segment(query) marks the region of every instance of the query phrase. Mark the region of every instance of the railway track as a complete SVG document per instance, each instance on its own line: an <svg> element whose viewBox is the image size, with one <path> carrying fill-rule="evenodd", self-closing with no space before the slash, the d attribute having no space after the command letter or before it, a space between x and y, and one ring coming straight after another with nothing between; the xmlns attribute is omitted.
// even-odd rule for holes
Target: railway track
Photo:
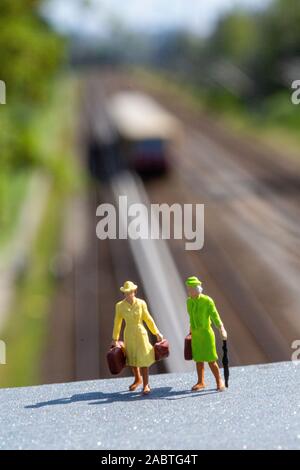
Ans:
<svg viewBox="0 0 300 470"><path fill-rule="evenodd" d="M232 134L206 116L186 108L166 92L157 92L125 73L95 72L85 79L83 88L84 142L88 141L104 118L102 112L104 98L119 90L135 89L149 93L182 121L185 129L185 137L181 146L175 150L171 173L164 178L152 179L144 182L144 191L150 203L205 203L205 244L202 250L193 252L184 250L184 242L180 240L170 240L167 245L176 269L183 282L185 277L194 273L202 277L206 292L214 298L230 335L230 350L231 364L238 365L286 360L290 359L292 341L300 337L300 323L298 318L300 269L299 224L300 171L294 162L284 161L280 151L276 153L253 142ZM140 271L127 239L102 242L97 254L98 274L97 288L98 310L98 357L103 358L111 332L113 317L112 311L119 285L127 278L132 277L141 287L138 295L146 297L150 304L155 304L151 293L143 283ZM95 203L114 201L113 189L109 184L103 183L95 189ZM86 345L77 341L80 356L87 357ZM107 371L100 360L98 369L100 378L107 376ZM186 312L174 312L173 315L184 315ZM174 348L182 348L177 343Z"/></svg>
<svg viewBox="0 0 300 470"><path fill-rule="evenodd" d="M240 347L238 363L244 363L246 356L253 362L261 362L271 360L290 359L290 342L299 335L298 309L299 301L299 211L299 168L294 161L286 161L284 156L249 140L232 135L205 116L181 108L173 97L168 97L167 91L160 95L130 78L115 76L109 87L135 88L149 92L185 123L186 136L184 148L176 154L172 176L162 184L160 180L146 185L149 197L158 202L167 201L171 202L196 201L205 202L207 208L206 225L206 248L193 258L190 266L201 267L201 259L207 256L207 267L203 274L209 273L216 263L216 271L212 276L214 280L220 278L216 292L218 298L226 279L222 280L214 255L209 257L206 253L210 244L214 246L212 253L218 253L227 267L235 260L239 270L239 283L234 283L228 288L231 310L235 312L235 320L232 325L232 330L240 330L235 326L241 314L253 338L260 337L257 354ZM174 260L178 259L179 269L185 272L189 253L180 255L179 242L171 241L174 248ZM248 301L246 306L238 300L245 297ZM233 269L229 279L237 277ZM210 281L209 291L214 287ZM252 321L253 316L257 319L257 323ZM224 296L221 301L226 303Z"/></svg>

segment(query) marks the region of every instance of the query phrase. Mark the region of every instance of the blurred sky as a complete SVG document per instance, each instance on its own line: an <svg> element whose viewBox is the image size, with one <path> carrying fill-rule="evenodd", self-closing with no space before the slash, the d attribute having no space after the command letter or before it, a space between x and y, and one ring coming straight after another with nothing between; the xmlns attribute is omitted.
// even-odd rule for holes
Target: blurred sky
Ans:
<svg viewBox="0 0 300 470"><path fill-rule="evenodd" d="M241 7L257 9L265 7L272 0L124 0L48 0L44 9L47 15L60 31L67 32L88 34L105 35L110 31L110 23L121 24L135 31L147 31L152 32L177 28L187 29L197 34L206 35L210 32L216 20L221 13L235 7Z"/></svg>

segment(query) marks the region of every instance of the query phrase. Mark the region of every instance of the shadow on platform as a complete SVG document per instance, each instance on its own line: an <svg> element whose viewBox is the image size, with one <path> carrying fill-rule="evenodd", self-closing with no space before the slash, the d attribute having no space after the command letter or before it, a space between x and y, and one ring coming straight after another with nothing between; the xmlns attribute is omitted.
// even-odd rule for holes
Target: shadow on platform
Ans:
<svg viewBox="0 0 300 470"><path fill-rule="evenodd" d="M157 399L172 400L176 400L195 397L200 397L211 394L220 393L215 389L207 389L197 392L193 392L190 390L172 390L172 387L159 387L151 390L150 395L142 395L142 393L138 391L134 392L127 391L113 392L114 393L96 392L78 394L65 398L56 399L25 406L26 409L32 409L56 405L64 405L79 402L89 401L88 405L95 405L108 404L118 402L131 402L141 400L153 400Z"/></svg>

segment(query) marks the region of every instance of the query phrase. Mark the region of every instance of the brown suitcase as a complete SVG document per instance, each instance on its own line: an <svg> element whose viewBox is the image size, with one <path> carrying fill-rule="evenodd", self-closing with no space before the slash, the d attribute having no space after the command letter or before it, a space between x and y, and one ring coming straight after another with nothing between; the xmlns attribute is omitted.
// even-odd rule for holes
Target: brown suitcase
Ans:
<svg viewBox="0 0 300 470"><path fill-rule="evenodd" d="M185 360L192 360L192 347L191 338L191 334L190 334L185 337L184 348L184 356Z"/></svg>
<svg viewBox="0 0 300 470"><path fill-rule="evenodd" d="M168 339L163 339L162 341L155 343L154 348L155 356L155 360L158 361L168 357L169 355L169 344L167 340Z"/></svg>
<svg viewBox="0 0 300 470"><path fill-rule="evenodd" d="M107 361L109 369L111 373L111 374L116 375L120 373L122 371L126 364L126 358L125 353L124 344L122 341L118 341L119 345L117 346L113 346L113 344L107 354Z"/></svg>

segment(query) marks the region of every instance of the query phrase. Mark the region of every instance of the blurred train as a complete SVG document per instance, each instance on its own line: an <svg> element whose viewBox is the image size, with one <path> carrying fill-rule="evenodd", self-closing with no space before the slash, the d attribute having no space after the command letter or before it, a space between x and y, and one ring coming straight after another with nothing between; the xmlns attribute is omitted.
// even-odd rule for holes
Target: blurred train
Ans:
<svg viewBox="0 0 300 470"><path fill-rule="evenodd" d="M130 91L122 91L110 97L107 102L107 114L115 136L115 143L117 146L118 152L126 166L144 174L161 172L165 172L170 167L170 158L172 151L172 147L178 140L181 134L181 127L179 121L150 97L142 93Z"/></svg>

